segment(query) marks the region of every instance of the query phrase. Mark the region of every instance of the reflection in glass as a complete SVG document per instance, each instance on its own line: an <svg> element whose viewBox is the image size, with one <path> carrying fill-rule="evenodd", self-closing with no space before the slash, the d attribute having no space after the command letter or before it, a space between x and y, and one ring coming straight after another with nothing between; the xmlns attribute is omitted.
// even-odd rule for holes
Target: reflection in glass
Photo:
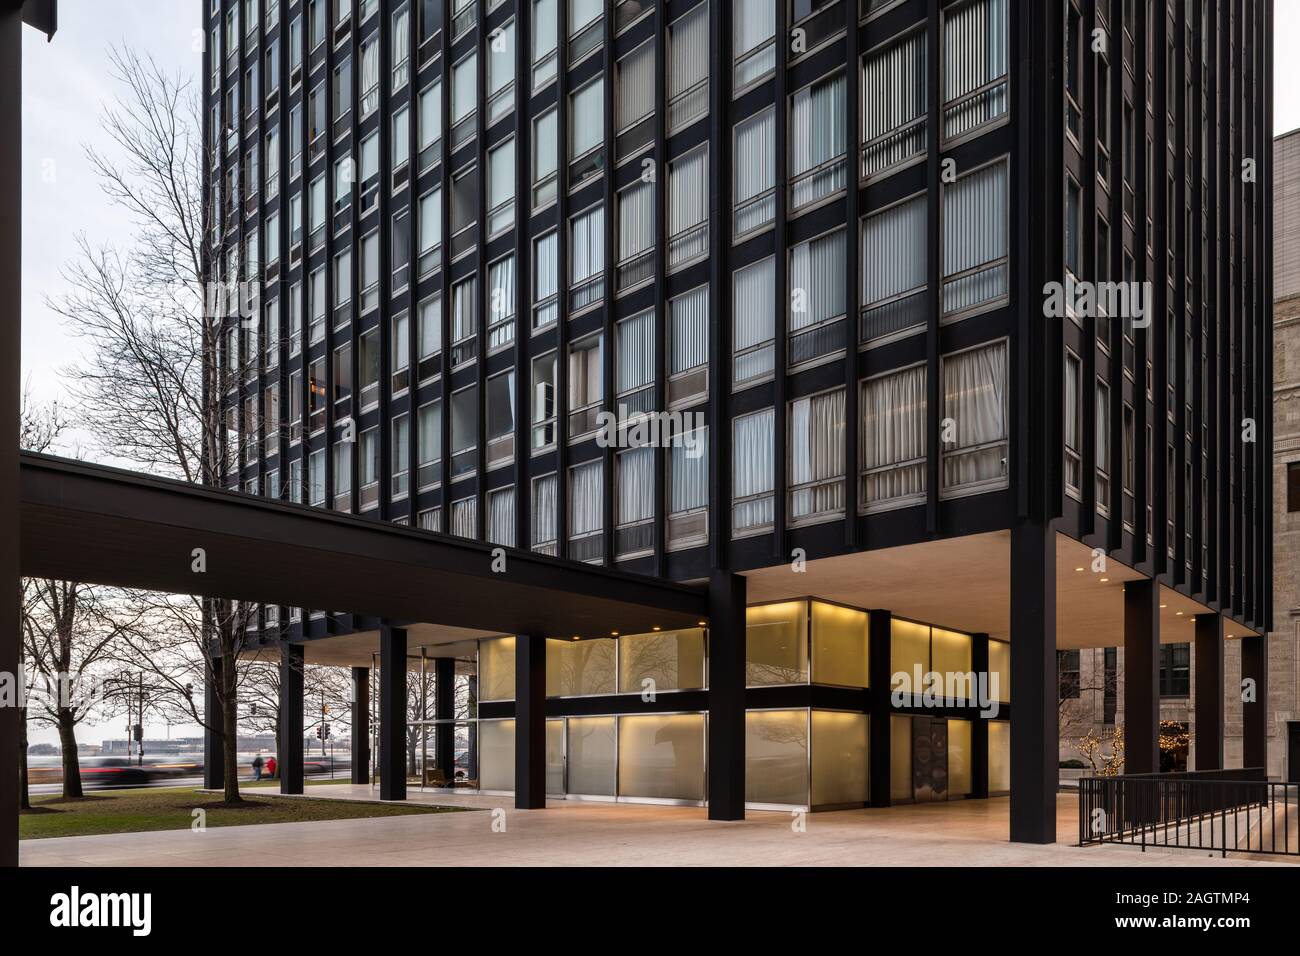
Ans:
<svg viewBox="0 0 1300 956"><path fill-rule="evenodd" d="M479 641L479 699L485 701L512 700L515 696L515 637L505 637Z"/></svg>
<svg viewBox="0 0 1300 956"><path fill-rule="evenodd" d="M616 717L583 717L567 719L567 787L568 793L593 796L614 796L616 783Z"/></svg>
<svg viewBox="0 0 1300 956"><path fill-rule="evenodd" d="M866 803L869 799L868 773L869 717L864 714L814 710L812 714L812 805L816 807Z"/></svg>
<svg viewBox="0 0 1300 956"><path fill-rule="evenodd" d="M750 711L746 713L746 739L745 743L746 781L745 798L747 803L807 806L809 778L808 749L809 715L806 709L778 711Z"/></svg>
<svg viewBox="0 0 1300 956"><path fill-rule="evenodd" d="M989 721L988 738L989 793L1007 792L1010 788L1010 726L1008 721Z"/></svg>
<svg viewBox="0 0 1300 956"><path fill-rule="evenodd" d="M641 715L620 717L618 725L619 743L618 778L620 796L655 799L703 801L705 794L704 736L705 720L703 713L676 715Z"/></svg>
<svg viewBox="0 0 1300 956"><path fill-rule="evenodd" d="M809 675L806 630L806 601L794 601L749 607L746 616L746 682L749 686L806 683Z"/></svg>
<svg viewBox="0 0 1300 956"><path fill-rule="evenodd" d="M949 719L947 723L948 737L948 791L949 799L967 795L971 792L971 743L972 729L970 720L960 719Z"/></svg>
<svg viewBox="0 0 1300 956"><path fill-rule="evenodd" d="M641 693L649 688L659 691L683 689L699 689L705 687L704 672L705 645L703 628L692 628L687 630L626 636L619 638L619 693Z"/></svg>
<svg viewBox="0 0 1300 956"><path fill-rule="evenodd" d="M577 696L616 693L615 668L615 642L612 638L580 641L549 640L547 644L546 665L546 696Z"/></svg>
<svg viewBox="0 0 1300 956"><path fill-rule="evenodd" d="M814 683L858 687L868 687L868 614L864 611L812 601L812 679Z"/></svg>
<svg viewBox="0 0 1300 956"><path fill-rule="evenodd" d="M478 725L478 741L480 780L479 785L482 790L514 791L515 749L515 720L500 720L480 721Z"/></svg>

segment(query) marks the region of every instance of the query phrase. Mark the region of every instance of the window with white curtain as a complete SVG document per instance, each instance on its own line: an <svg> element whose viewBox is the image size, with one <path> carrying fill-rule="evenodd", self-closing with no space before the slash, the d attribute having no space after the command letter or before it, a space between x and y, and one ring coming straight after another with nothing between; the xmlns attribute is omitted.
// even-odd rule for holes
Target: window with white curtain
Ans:
<svg viewBox="0 0 1300 956"><path fill-rule="evenodd" d="M1009 202L1008 162L1003 159L960 176L955 182L943 186L942 205L943 300L942 311L949 318L995 305L1005 298L1008 292L1008 271L1007 260L1009 244L1008 206Z"/></svg>
<svg viewBox="0 0 1300 956"><path fill-rule="evenodd" d="M1065 477L1067 491L1077 496L1081 493L1082 371L1080 359L1067 348L1065 359L1063 421Z"/></svg>
<svg viewBox="0 0 1300 956"><path fill-rule="evenodd" d="M768 0L732 0L734 65L733 74L733 89L737 92L759 81L771 73L775 66L775 35L776 21L775 4Z"/></svg>
<svg viewBox="0 0 1300 956"><path fill-rule="evenodd" d="M942 367L944 398L943 417L954 420L955 428L954 440L944 443L942 451L942 473L944 494L959 494L1006 486L1008 453L1007 396L1008 348L1004 340L943 357Z"/></svg>
<svg viewBox="0 0 1300 956"><path fill-rule="evenodd" d="M638 179L618 193L618 259L617 278L619 292L653 279L654 274L655 220L655 183Z"/></svg>
<svg viewBox="0 0 1300 956"><path fill-rule="evenodd" d="M512 19L487 36L485 52L487 75L487 124L492 124L507 115L514 108L515 54L515 21Z"/></svg>
<svg viewBox="0 0 1300 956"><path fill-rule="evenodd" d="M575 313L598 303L604 298L604 208L598 205L574 216L570 221L570 311Z"/></svg>
<svg viewBox="0 0 1300 956"><path fill-rule="evenodd" d="M418 311L418 374L421 382L429 380L436 376L440 370L437 358L441 350L442 322L441 295L434 295L420 303Z"/></svg>
<svg viewBox="0 0 1300 956"><path fill-rule="evenodd" d="M467 497L452 502L450 533L455 536L472 539L477 537L477 497Z"/></svg>
<svg viewBox="0 0 1300 956"><path fill-rule="evenodd" d="M533 274L533 327L535 331L547 327L555 322L558 316L558 233L554 230L534 240Z"/></svg>
<svg viewBox="0 0 1300 956"><path fill-rule="evenodd" d="M653 551L654 487L654 469L655 451L650 445L619 452L616 458L616 520L616 556L622 559Z"/></svg>
<svg viewBox="0 0 1300 956"><path fill-rule="evenodd" d="M826 357L843 350L843 336L839 327L846 310L845 229L838 230L799 244L791 248L789 261L788 360L791 367Z"/></svg>
<svg viewBox="0 0 1300 956"><path fill-rule="evenodd" d="M378 34L374 34L362 43L360 50L360 63L361 115L363 118L375 110L378 105L379 66L378 49Z"/></svg>
<svg viewBox="0 0 1300 956"><path fill-rule="evenodd" d="M1095 503L1097 511L1105 515L1109 515L1110 487L1110 461L1109 440L1110 418L1110 391L1106 383L1099 378L1096 383L1095 405Z"/></svg>
<svg viewBox="0 0 1300 956"><path fill-rule="evenodd" d="M791 401L788 408L788 522L794 525L841 517L844 512L844 488L845 456L844 441L845 389L838 389Z"/></svg>
<svg viewBox="0 0 1300 956"><path fill-rule="evenodd" d="M732 531L735 536L763 533L772 529L774 520L774 443L775 409L767 408L756 412L736 417L733 422L732 451Z"/></svg>
<svg viewBox="0 0 1300 956"><path fill-rule="evenodd" d="M707 144L672 161L669 166L668 223L669 264L670 269L695 260L708 253L709 233L709 158Z"/></svg>
<svg viewBox="0 0 1300 956"><path fill-rule="evenodd" d="M405 86L409 78L410 24L409 7L404 3L392 16L392 89L394 93Z"/></svg>
<svg viewBox="0 0 1300 956"><path fill-rule="evenodd" d="M651 411L654 399L655 364L655 311L648 310L637 315L620 321L616 327L616 362L615 377L620 421L631 415Z"/></svg>
<svg viewBox="0 0 1300 956"><path fill-rule="evenodd" d="M669 301L669 333L670 357L668 396L670 405L692 403L707 396L709 348L709 287L706 283Z"/></svg>
<svg viewBox="0 0 1300 956"><path fill-rule="evenodd" d="M842 191L848 182L845 158L849 118L846 114L846 80L844 72L840 71L817 81L792 95L790 117L790 197L791 213L806 208Z"/></svg>
<svg viewBox="0 0 1300 956"><path fill-rule="evenodd" d="M554 473L535 478L532 483L531 534L531 547L536 552L554 555L557 550L558 475Z"/></svg>
<svg viewBox="0 0 1300 956"><path fill-rule="evenodd" d="M440 400L436 400L419 408L417 418L417 477L419 490L423 490L434 487L441 481L442 432L442 404Z"/></svg>
<svg viewBox="0 0 1300 956"><path fill-rule="evenodd" d="M964 135L1006 116L1008 105L1008 0L969 0L965 3L945 8L943 16L943 137L945 141Z"/></svg>
<svg viewBox="0 0 1300 956"><path fill-rule="evenodd" d="M621 134L654 114L655 106L655 84L654 79L655 41L651 39L642 44L620 59L617 64L617 86L615 110L616 131Z"/></svg>
<svg viewBox="0 0 1300 956"><path fill-rule="evenodd" d="M486 418L487 462L489 468L495 467L512 462L514 457L515 405L515 372L511 369L488 378L486 382Z"/></svg>
<svg viewBox="0 0 1300 956"><path fill-rule="evenodd" d="M734 235L739 237L771 224L775 214L775 107L769 107L738 123L735 130L734 165Z"/></svg>
<svg viewBox="0 0 1300 956"><path fill-rule="evenodd" d="M668 30L668 130L671 135L706 115L708 111L709 25L709 3L705 2L699 4L670 24Z"/></svg>
<svg viewBox="0 0 1300 956"><path fill-rule="evenodd" d="M556 439L556 418L557 414L556 393L557 353L553 351L532 360L531 446L534 453L554 447Z"/></svg>
<svg viewBox="0 0 1300 956"><path fill-rule="evenodd" d="M708 541L707 509L709 497L708 440L708 428L704 427L673 436L668 450L667 461L668 511L667 544L669 549L696 547Z"/></svg>
<svg viewBox="0 0 1300 956"><path fill-rule="evenodd" d="M861 175L867 177L906 162L925 153L927 146L926 32L923 28L867 54L862 64L862 138Z"/></svg>
<svg viewBox="0 0 1300 956"><path fill-rule="evenodd" d="M558 0L533 0L532 17L532 85L535 92L557 76L558 27Z"/></svg>
<svg viewBox="0 0 1300 956"><path fill-rule="evenodd" d="M602 563L604 555L602 535L603 529L603 499L604 493L603 460L598 459L569 468L569 530L568 557L574 560Z"/></svg>
<svg viewBox="0 0 1300 956"><path fill-rule="evenodd" d="M733 275L733 385L737 387L766 379L772 375L774 368L775 258L769 257L737 270Z"/></svg>
<svg viewBox="0 0 1300 956"><path fill-rule="evenodd" d="M512 228L515 222L515 141L512 136L490 150L488 157L489 190L488 201L488 229L490 237Z"/></svg>
<svg viewBox="0 0 1300 956"><path fill-rule="evenodd" d="M552 108L533 120L533 207L538 208L554 200L557 194L558 144L557 110Z"/></svg>
<svg viewBox="0 0 1300 956"><path fill-rule="evenodd" d="M925 500L926 447L926 365L920 365L868 379L861 385L861 407L862 425L860 439L859 507L866 511L899 506Z"/></svg>
<svg viewBox="0 0 1300 956"><path fill-rule="evenodd" d="M489 543L506 547L515 547L515 490L512 485L488 491L487 502L487 529L486 538Z"/></svg>
<svg viewBox="0 0 1300 956"><path fill-rule="evenodd" d="M474 359L478 353L475 345L478 323L477 280L472 275L453 286L452 293L451 328L453 368Z"/></svg>
<svg viewBox="0 0 1300 956"><path fill-rule="evenodd" d="M515 333L516 297L515 258L512 254L490 264L488 272L488 344L489 352L505 347L514 341Z"/></svg>
<svg viewBox="0 0 1300 956"><path fill-rule="evenodd" d="M927 248L927 194L920 194L863 218L861 232L862 292L861 342L869 342L904 331L924 329L926 322Z"/></svg>

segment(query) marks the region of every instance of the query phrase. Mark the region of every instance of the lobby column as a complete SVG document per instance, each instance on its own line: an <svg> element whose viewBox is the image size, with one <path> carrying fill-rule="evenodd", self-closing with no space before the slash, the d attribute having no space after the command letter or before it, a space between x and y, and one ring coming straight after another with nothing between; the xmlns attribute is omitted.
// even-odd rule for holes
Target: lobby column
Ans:
<svg viewBox="0 0 1300 956"><path fill-rule="evenodd" d="M546 758L545 747L545 675L546 638L540 636L517 635L515 641L516 695L515 708L515 809L545 809Z"/></svg>
<svg viewBox="0 0 1300 956"><path fill-rule="evenodd" d="M1220 614L1210 613L1195 616L1194 668L1195 672L1195 729L1195 770L1223 769L1224 764L1224 651L1223 630Z"/></svg>
<svg viewBox="0 0 1300 956"><path fill-rule="evenodd" d="M1010 839L1016 843L1054 843L1056 838L1056 800L1058 785L1058 719L1056 642L1056 566L1055 533L1048 523L1022 522L1012 528L1010 572L1011 682L1017 691L1011 714L1011 760Z"/></svg>
<svg viewBox="0 0 1300 956"><path fill-rule="evenodd" d="M280 793L285 794L301 794L303 790L303 773L304 751L303 743L304 723L303 719L304 701L304 648L300 645L286 644L281 648L279 728L280 732L278 770L280 777Z"/></svg>
<svg viewBox="0 0 1300 956"><path fill-rule="evenodd" d="M742 575L716 570L711 576L709 586L708 676L709 692L707 768L708 817L712 820L743 820L745 816L745 688L746 580Z"/></svg>
<svg viewBox="0 0 1300 956"><path fill-rule="evenodd" d="M1124 583L1124 728L1125 774L1152 773L1159 771L1159 665L1160 643L1159 612L1159 584L1151 578Z"/></svg>
<svg viewBox="0 0 1300 956"><path fill-rule="evenodd" d="M453 722L455 715L455 658L436 658L434 662L435 672L435 725L434 738L435 766L445 774L448 786L454 782L455 770L454 764L455 760L454 750L455 728Z"/></svg>
<svg viewBox="0 0 1300 956"><path fill-rule="evenodd" d="M222 701L216 690L221 678L222 663L219 659L208 656L205 663L204 704L204 789L219 790L224 789L224 749L219 729L224 726Z"/></svg>
<svg viewBox="0 0 1300 956"><path fill-rule="evenodd" d="M1241 666L1243 710L1243 768L1264 768L1267 773L1267 704L1268 698L1267 675L1267 652L1266 637L1249 633L1241 639Z"/></svg>
<svg viewBox="0 0 1300 956"><path fill-rule="evenodd" d="M352 693L351 728L351 749L352 755L351 780L352 784L368 784L370 779L369 774L370 755L369 748L370 723L369 718L370 696L370 669L365 667L352 667L351 671Z"/></svg>
<svg viewBox="0 0 1300 956"><path fill-rule="evenodd" d="M874 807L889 807L891 802L891 757L890 698L892 673L891 646L892 613L888 610L874 609L869 612L868 657L870 698L869 751L869 783L870 805Z"/></svg>
<svg viewBox="0 0 1300 956"><path fill-rule="evenodd" d="M395 628L385 624L380 627L380 659L379 764L381 800L404 800L406 796L405 751L406 735L407 661L407 634L404 628Z"/></svg>
<svg viewBox="0 0 1300 956"><path fill-rule="evenodd" d="M971 719L971 741L970 762L971 784L970 798L987 798L989 790L989 718L977 715ZM989 675L990 669L989 636L985 633L972 634L972 669L978 682L980 675ZM996 701L997 697L992 697L991 680L987 685L992 700ZM976 693L980 689L977 682Z"/></svg>

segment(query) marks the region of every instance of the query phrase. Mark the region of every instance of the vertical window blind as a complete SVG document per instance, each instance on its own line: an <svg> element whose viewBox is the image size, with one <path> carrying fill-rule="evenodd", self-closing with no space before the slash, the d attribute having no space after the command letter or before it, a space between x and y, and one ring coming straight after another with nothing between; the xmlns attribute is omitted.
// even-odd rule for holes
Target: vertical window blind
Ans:
<svg viewBox="0 0 1300 956"><path fill-rule="evenodd" d="M515 547L515 490L512 485L502 488L493 490L488 493L488 517L487 540L491 543L507 547Z"/></svg>
<svg viewBox="0 0 1300 956"><path fill-rule="evenodd" d="M737 270L733 276L733 311L734 383L739 384L771 374L774 369L775 257L770 257Z"/></svg>
<svg viewBox="0 0 1300 956"><path fill-rule="evenodd" d="M775 416L774 409L768 408L754 413L738 417L734 420L732 458L733 531L738 533L770 528L773 522L774 460L774 434Z"/></svg>
<svg viewBox="0 0 1300 956"><path fill-rule="evenodd" d="M733 41L736 63L733 85L737 90L754 82L772 70L775 64L775 46L769 46L774 39L776 25L775 6L770 0L732 0L733 14Z"/></svg>
<svg viewBox="0 0 1300 956"><path fill-rule="evenodd" d="M927 196L921 195L868 216L862 223L862 271L863 295L862 340L866 341L906 329L924 325L926 320L923 292L927 283Z"/></svg>
<svg viewBox="0 0 1300 956"><path fill-rule="evenodd" d="M846 115L846 80L844 72L820 80L793 95L790 122L791 160L790 165L792 209L799 209L843 189L847 178L843 162L846 146L849 119Z"/></svg>
<svg viewBox="0 0 1300 956"><path fill-rule="evenodd" d="M945 490L1005 482L1007 471L1007 346L1004 341L944 357L943 364L944 388L944 416L956 422L956 440L946 445L943 452L943 482Z"/></svg>
<svg viewBox="0 0 1300 956"><path fill-rule="evenodd" d="M622 527L653 519L654 515L654 449L648 446L622 451L617 458L618 469L617 482L617 520Z"/></svg>
<svg viewBox="0 0 1300 956"><path fill-rule="evenodd" d="M591 280L599 279L604 270L604 208L599 206L573 217L571 221L570 259L571 263L571 284L576 287L591 283L582 289L576 288L572 289L575 309L590 305L601 297Z"/></svg>
<svg viewBox="0 0 1300 956"><path fill-rule="evenodd" d="M570 536L575 537L600 532L603 528L603 475L602 461L598 459L573 467L570 472L570 490L569 513Z"/></svg>
<svg viewBox="0 0 1300 956"><path fill-rule="evenodd" d="M862 385L862 414L860 502L867 510L878 504L924 497L926 462L926 370L923 364L869 380Z"/></svg>
<svg viewBox="0 0 1300 956"><path fill-rule="evenodd" d="M676 375L704 366L708 360L708 334L709 324L708 285L703 285L670 301L671 332L671 361L670 374Z"/></svg>
<svg viewBox="0 0 1300 956"><path fill-rule="evenodd" d="M846 305L845 270L845 231L841 229L827 235L796 245L790 252L790 277L791 303L789 315L789 329L792 333L844 315Z"/></svg>
<svg viewBox="0 0 1300 956"><path fill-rule="evenodd" d="M531 515L532 535L532 543L534 547L553 545L557 538L557 509L558 505L557 494L558 481L555 473L535 479L533 483L533 499Z"/></svg>
<svg viewBox="0 0 1300 956"><path fill-rule="evenodd" d="M673 515L679 515L707 507L709 491L708 458L708 428L700 428L691 433L688 441L685 435L675 436L669 450L669 512Z"/></svg>
<svg viewBox="0 0 1300 956"><path fill-rule="evenodd" d="M653 260L652 255L654 243L655 185L638 180L618 194L618 215L619 281L620 288L627 288L653 276Z"/></svg>
<svg viewBox="0 0 1300 956"><path fill-rule="evenodd" d="M704 115L708 109L707 82L709 62L709 9L707 2L698 5L669 26L668 94L669 98L668 128L675 132Z"/></svg>
<svg viewBox="0 0 1300 956"><path fill-rule="evenodd" d="M923 29L866 58L862 78L863 144L862 175L868 176L926 151L926 34Z"/></svg>
<svg viewBox="0 0 1300 956"><path fill-rule="evenodd" d="M534 328L540 328L554 321L557 313L556 306L551 301L558 293L558 233L552 231L536 241L534 249L534 304L543 307L537 309L534 315Z"/></svg>
<svg viewBox="0 0 1300 956"><path fill-rule="evenodd" d="M705 254L708 250L708 222L709 170L707 146L674 161L669 169L669 265L673 266Z"/></svg>
<svg viewBox="0 0 1300 956"><path fill-rule="evenodd" d="M452 502L450 534L465 538L476 538L477 522L477 498L469 497Z"/></svg>
<svg viewBox="0 0 1300 956"><path fill-rule="evenodd" d="M618 62L616 113L616 124L619 131L625 130L652 114L655 107L655 92L654 71L655 45L652 39L636 48Z"/></svg>
<svg viewBox="0 0 1300 956"><path fill-rule="evenodd" d="M652 385L655 377L654 310L620 321L617 327L616 374L616 387L620 397ZM649 411L647 407L628 409L632 412Z"/></svg>
<svg viewBox="0 0 1300 956"><path fill-rule="evenodd" d="M735 155L735 234L740 235L768 224L774 219L775 203L772 194L775 187L775 109L769 108L737 124L736 130Z"/></svg>
<svg viewBox="0 0 1300 956"><path fill-rule="evenodd" d="M971 172L944 188L942 212L943 224L943 310L946 315L961 312L1001 298L1007 294L1008 214L1008 164L1003 160Z"/></svg>
<svg viewBox="0 0 1300 956"><path fill-rule="evenodd" d="M963 5L946 8L944 16L943 60L944 138L950 138L961 135L1005 114L1008 102L1006 81L1008 53L1007 0L973 0Z"/></svg>
<svg viewBox="0 0 1300 956"><path fill-rule="evenodd" d="M844 506L843 481L845 467L844 434L845 390L841 389L793 401L790 405L790 438L788 443L790 458L790 521L797 522L840 514Z"/></svg>

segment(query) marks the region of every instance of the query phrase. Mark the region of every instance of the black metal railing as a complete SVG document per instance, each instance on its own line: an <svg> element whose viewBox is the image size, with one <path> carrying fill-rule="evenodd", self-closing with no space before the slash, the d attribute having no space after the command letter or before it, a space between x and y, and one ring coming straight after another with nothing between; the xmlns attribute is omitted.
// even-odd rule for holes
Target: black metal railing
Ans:
<svg viewBox="0 0 1300 956"><path fill-rule="evenodd" d="M1079 844L1117 843L1136 846L1216 851L1225 856L1228 851L1300 856L1300 784L1268 781L1264 768L1237 769L1082 778L1079 784Z"/></svg>

